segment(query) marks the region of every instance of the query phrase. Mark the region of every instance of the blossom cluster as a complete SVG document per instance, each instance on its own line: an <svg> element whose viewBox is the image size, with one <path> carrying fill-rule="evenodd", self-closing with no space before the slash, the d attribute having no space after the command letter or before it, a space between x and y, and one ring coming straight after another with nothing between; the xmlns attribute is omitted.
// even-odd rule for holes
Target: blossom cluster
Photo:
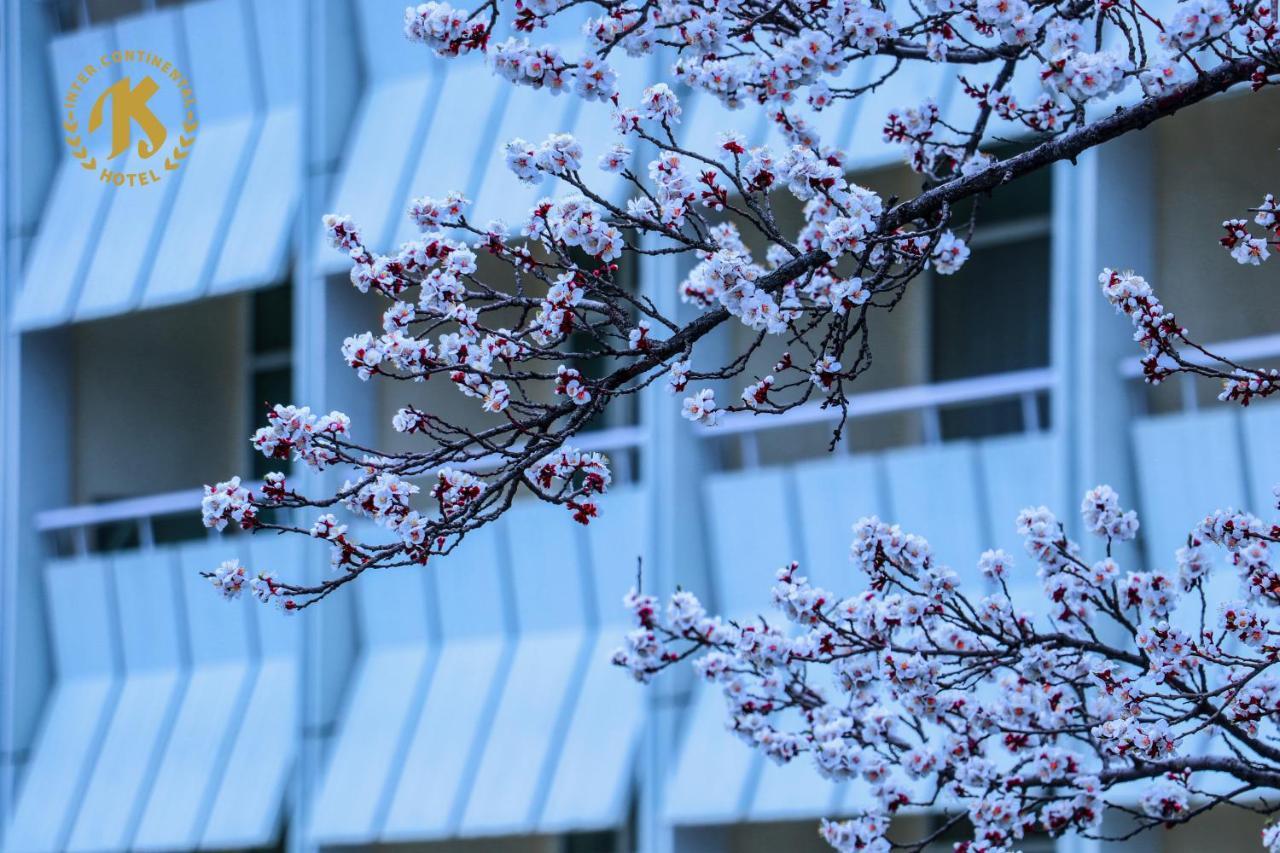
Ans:
<svg viewBox="0 0 1280 853"><path fill-rule="evenodd" d="M823 820L820 835L838 851L890 850L886 834L893 817L909 807L966 814L974 835L957 850L1013 850L1028 833L1098 835L1105 810L1121 806L1137 814L1140 828L1189 820L1197 802L1226 797L1211 777L1236 775L1231 784L1255 782L1254 767L1275 768L1262 742L1280 734L1280 632L1273 630L1280 598L1269 549L1280 541L1280 528L1231 509L1212 513L1191 532L1192 540L1222 549L1242 597L1210 610L1159 571L1121 573L1111 557L1091 566L1048 508L1024 509L1016 522L1032 567L1024 570L1004 551L987 551L978 560L982 592L968 593L960 575L940 562L926 540L873 516L855 523L849 558L862 587L844 595L811 584L795 562L778 570L770 598L780 618L730 621L714 615L687 589L662 601L633 591L623 602L636 622L613 661L643 682L683 660L724 695L729 729L777 764L807 759L819 775L832 780L862 780L868 793L849 820ZM1137 537L1138 519L1105 484L1088 491L1081 502L1082 528L1108 546ZM1040 592L1016 578L1034 572ZM1202 576L1192 581L1191 592L1206 588Z"/></svg>

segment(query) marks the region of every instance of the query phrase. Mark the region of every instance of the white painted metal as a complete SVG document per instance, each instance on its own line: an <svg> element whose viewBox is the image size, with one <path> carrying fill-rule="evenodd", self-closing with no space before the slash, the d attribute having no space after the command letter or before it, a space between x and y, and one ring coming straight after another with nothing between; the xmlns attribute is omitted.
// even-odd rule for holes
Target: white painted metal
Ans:
<svg viewBox="0 0 1280 853"><path fill-rule="evenodd" d="M90 255L100 233L104 214L114 189L88 175L78 161L63 151L56 175L24 273L23 284L14 304L12 323L16 329L42 328L65 322L70 317ZM88 57L98 56L114 48L116 33L111 27L98 27L69 34L53 40L49 47L49 58L54 70L54 84L60 95L66 92ZM107 152L106 140L86 139L85 109L82 104L77 111L81 140L100 161ZM104 73L114 80L118 69L111 65ZM60 149L67 145L61 132L57 143Z"/></svg>
<svg viewBox="0 0 1280 853"><path fill-rule="evenodd" d="M376 839L379 823L388 809L412 723L416 722L429 682L432 647L429 636L427 575L435 566L372 571L360 579L358 594L362 647L338 721L338 730L312 814L310 833L319 844L367 843ZM386 534L365 526L358 534L363 542L385 541Z"/></svg>
<svg viewBox="0 0 1280 853"><path fill-rule="evenodd" d="M440 648L420 714L414 725L402 767L391 789L391 803L380 835L385 841L447 837L456 834L486 739L510 657L510 593L499 534L501 524L471 534L456 552L438 565L429 578L435 583L440 625Z"/></svg>
<svg viewBox="0 0 1280 853"><path fill-rule="evenodd" d="M119 637L112 576L108 564L102 560L50 563L45 572L49 619L58 674L34 744L5 838L7 852L16 853L59 850L65 848L119 692Z"/></svg>
<svg viewBox="0 0 1280 853"><path fill-rule="evenodd" d="M179 179L177 192L154 253L154 261L144 283L142 306L147 307L192 299L206 291L236 204L244 188L244 179L260 132L262 117L258 101L262 86L249 6L242 0L215 0L182 7L180 16L191 79L199 98L196 139L182 167L172 175ZM292 164L280 162L276 170L283 175ZM176 142L177 128L170 138Z"/></svg>
<svg viewBox="0 0 1280 853"><path fill-rule="evenodd" d="M251 157L236 204L226 225L226 235L212 275L212 291L218 293L285 279L289 245L294 226L303 175L301 92L303 82L302 53L296 28L302 15L302 0L253 0L252 9L253 52L264 110L251 146ZM330 85L336 112L340 112L345 92L334 81Z"/></svg>
<svg viewBox="0 0 1280 853"><path fill-rule="evenodd" d="M645 557L648 516L644 492L634 487L610 491L600 516L587 527L591 592L591 630L585 670L563 743L556 756L545 803L538 821L539 833L609 829L625 823L635 755L644 715L644 689L611 664L612 651L620 645L622 635L631 627L621 599L635 585L635 567Z"/></svg>
<svg viewBox="0 0 1280 853"><path fill-rule="evenodd" d="M129 846L138 824L176 712L184 680L182 668L185 646L181 635L181 602L172 551L139 551L111 559L112 585L121 641L123 676L115 707L79 806L66 850L87 851L119 849Z"/></svg>
<svg viewBox="0 0 1280 853"><path fill-rule="evenodd" d="M156 851L194 848L198 845L213 799L237 735L253 681L254 611L260 605L247 596L230 603L213 593L208 581L199 575L236 556L235 543L219 540L186 544L178 550L179 585L190 665L180 703L131 847L135 849Z"/></svg>
<svg viewBox="0 0 1280 853"><path fill-rule="evenodd" d="M179 184L183 179L183 169L165 175L160 153L144 160L134 147L121 158L109 160L99 156L99 167L126 173L155 171L161 182L146 189L114 186L107 194L105 219L93 235L85 279L73 314L75 320L92 319L132 309L137 306ZM187 67L189 62L179 30L179 12L171 9L154 14L123 19L115 25L115 42L121 46L146 45L150 51L168 57L177 67ZM156 112L165 115L180 115L183 109L181 96L176 86L161 85L153 97ZM128 77L132 70L127 63L120 67L120 73Z"/></svg>
<svg viewBox="0 0 1280 853"><path fill-rule="evenodd" d="M253 610L258 643L255 669L247 702L233 734L235 739L198 846L219 848L260 846L274 840L283 815L285 791L298 746L300 642L302 626L299 618L286 618L275 609L258 605ZM254 537L249 544L247 565L251 571L297 571L302 562L301 543L290 537Z"/></svg>

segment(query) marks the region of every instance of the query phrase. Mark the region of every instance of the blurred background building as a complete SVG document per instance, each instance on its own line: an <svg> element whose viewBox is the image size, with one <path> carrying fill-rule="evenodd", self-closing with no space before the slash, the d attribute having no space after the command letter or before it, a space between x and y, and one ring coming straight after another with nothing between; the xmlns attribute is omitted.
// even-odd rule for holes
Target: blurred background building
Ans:
<svg viewBox="0 0 1280 853"><path fill-rule="evenodd" d="M1217 226L1280 187L1280 103L1273 94L1219 98L985 199L970 262L957 277L920 282L872 331L876 365L859 383L843 439L828 453L833 414L811 408L694 431L665 395L622 411L580 443L613 456L621 484L588 530L524 505L441 565L367 578L297 619L246 601L227 605L196 575L230 556L292 576L323 571L328 557L318 544L236 535L208 539L198 517L200 484L267 471L246 441L268 400L347 410L366 444L403 446L388 422L407 394L452 407L452 391L357 381L337 353L343 335L376 326L376 307L348 286L344 258L319 241L322 212L351 213L377 250L413 236L404 211L409 198L463 188L481 217L516 222L542 191L519 184L501 164L498 143L571 129L593 159L611 140L605 107L504 86L475 63L440 64L401 37L402 0L3 0L3 233L0 585L0 843L5 851L342 847L566 853L820 850L814 819L854 807L858 792L821 781L805 761L774 768L724 733L719 697L676 677L645 693L607 664L625 624L619 603L644 555L646 588L692 587L729 616L764 612L774 569L795 557L824 585L847 590L849 524L873 511L929 538L942 557L972 580L977 554L994 545L1022 556L1012 520L1023 505L1046 503L1073 526L1080 493L1108 481L1143 515L1142 539L1127 565L1168 566L1187 530L1208 508L1229 504L1273 515L1278 409L1261 405L1243 414L1213 404L1215 389L1188 383L1150 389L1141 383L1127 325L1100 298L1095 278L1103 265L1139 268L1202 341L1244 362L1280 361L1280 295L1273 270L1241 270L1215 243ZM184 170L156 191L110 191L66 157L57 103L83 59L126 46L166 53L188 67L199 98L199 139ZM887 109L932 95L955 117L967 107L948 75L913 68L858 103L813 118L826 140L849 150L856 179L886 194L912 193L912 179L879 136ZM1256 823L1211 815L1187 830L1143 839L1130 850L1254 849ZM763 119L687 97L681 136L696 146L729 126L778 143ZM637 268L637 284L674 311L680 262L658 257ZM653 76L633 62L624 68L630 98ZM308 489L326 483L294 471Z"/></svg>

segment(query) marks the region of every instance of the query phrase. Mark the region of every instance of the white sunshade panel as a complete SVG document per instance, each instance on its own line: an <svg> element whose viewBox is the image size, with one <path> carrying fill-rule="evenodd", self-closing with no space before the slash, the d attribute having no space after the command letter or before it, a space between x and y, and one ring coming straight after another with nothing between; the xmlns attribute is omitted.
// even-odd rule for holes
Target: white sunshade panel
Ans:
<svg viewBox="0 0 1280 853"><path fill-rule="evenodd" d="M886 521L900 525L903 531L923 537L929 542L935 559L949 566L966 580L974 578L978 555L986 548L987 528L978 488L978 474L976 454L972 443L965 441L955 441L939 445L915 447L887 452L884 457L888 479L890 516Z"/></svg>
<svg viewBox="0 0 1280 853"><path fill-rule="evenodd" d="M1140 531L1147 558L1146 570L1171 570L1176 549L1184 545L1188 534L1213 508L1244 507L1248 500L1241 450L1238 412L1219 410L1178 414L1137 420L1131 426L1134 443L1143 450L1135 455ZM1204 586L1206 617L1212 621L1222 603L1241 597L1239 576L1223 567L1209 574ZM1189 605L1176 610L1169 622L1193 635L1199 630L1200 607ZM1221 739L1203 731L1189 749L1196 754L1231 755ZM1130 796L1129 803L1136 802L1141 789L1135 785L1117 796ZM1212 777L1203 776L1198 781L1212 791ZM1197 448L1195 453L1187 453L1189 447Z"/></svg>
<svg viewBox="0 0 1280 853"><path fill-rule="evenodd" d="M790 472L800 520L801 553L796 556L801 562L801 574L809 578L811 583L829 590L840 599L863 588L865 578L851 565L850 554L854 524L861 518L874 515L883 517L885 487L883 470L879 460L872 455L859 455L854 457L821 459L796 465Z"/></svg>
<svg viewBox="0 0 1280 853"><path fill-rule="evenodd" d="M641 488L612 491L602 503L601 515L586 528L598 630L587 657L586 670L564 743L559 753L538 828L543 833L596 830L619 826L625 822L632 768L644 716L644 687L611 662L612 654L632 625L622 600L634 583L637 560L645 553L648 528L646 494ZM600 750L600 744L610 744L609 750Z"/></svg>
<svg viewBox="0 0 1280 853"><path fill-rule="evenodd" d="M78 160L67 154L63 120L67 118L61 100L84 65L96 65L99 57L116 47L114 28L103 26L79 31L53 39L49 48L58 100L60 160L23 275L23 283L14 304L13 325L22 330L52 326L65 322L70 316L110 195L118 190L100 181L96 172L87 172ZM89 105L83 102L76 105L77 137L101 165L109 148L106 133L91 139L86 126ZM116 65L97 71L113 80L119 75Z"/></svg>
<svg viewBox="0 0 1280 853"><path fill-rule="evenodd" d="M1046 505L1064 520L1076 509L1078 496L1065 495L1059 476L1062 466L1058 454L1060 445L1049 432L1014 435L984 440L978 447L989 524L988 539L981 544L981 550L1000 548L1027 568L1016 572L1014 579L1038 587L1039 583L1025 550L1023 538L1016 532L1016 518L1024 508ZM980 551L972 556L963 569L971 570L964 578L966 583L981 583L974 570ZM1064 497L1070 502L1063 506Z"/></svg>
<svg viewBox="0 0 1280 853"><path fill-rule="evenodd" d="M1238 413L1228 409L1145 418L1132 423L1133 443L1142 451L1135 454L1140 528L1149 570L1174 568L1175 550L1185 545L1188 533L1214 508L1246 507L1248 498L1241 453ZM1240 597L1240 581L1233 571L1210 572L1204 590L1209 618L1216 614L1219 604ZM1185 608L1171 621L1193 634L1198 631L1199 609ZM1186 451L1191 447L1197 448L1193 454Z"/></svg>
<svg viewBox="0 0 1280 853"><path fill-rule="evenodd" d="M792 516L786 497L783 469L763 469L716 474L703 483L711 550L711 580L714 596L708 596L705 590L695 590L711 611L731 619L752 619L768 609L769 593L776 571L794 557ZM695 687L693 705L665 806L667 818L677 824L704 824L737 821L746 817L760 775L761 757L726 728L726 707L719 686L699 682ZM752 518L750 533L745 530L741 519Z"/></svg>
<svg viewBox="0 0 1280 853"><path fill-rule="evenodd" d="M258 640L258 657L246 703L233 732L233 743L199 845L208 849L264 846L275 838L281 823L286 787L296 753L300 716L299 699L301 620L254 602L253 617ZM304 564L303 544L292 537L255 537L249 541L247 566L252 570L274 570L278 573Z"/></svg>
<svg viewBox="0 0 1280 853"><path fill-rule="evenodd" d="M329 209L336 214L351 216L359 226L367 246L375 252L389 251L397 228L396 218L404 212L388 203L404 197L413 162L426 137L433 114L448 115L450 125L463 126L474 116L485 117L490 105L472 100L465 111L455 115L441 114L437 107L445 74L445 62L434 58L428 48L408 41L403 35L404 0L372 0L354 5L368 83L362 97L340 177ZM317 264L324 272L337 272L349 267L349 259L323 239L317 243Z"/></svg>
<svg viewBox="0 0 1280 853"><path fill-rule="evenodd" d="M510 630L513 619L505 589L500 523L471 533L457 551L435 565L427 579L435 585L441 644L429 678L426 695L409 740L402 767L392 779L390 804L379 835L383 841L427 840L455 835L492 719L503 677L510 661Z"/></svg>
<svg viewBox="0 0 1280 853"><path fill-rule="evenodd" d="M712 516L729 520L714 529L717 579L721 589L731 583L740 587L741 601L727 611L740 618L762 613L774 624L785 625L782 615L772 612L769 595L778 569L801 556L798 508L788 472L780 467L725 475L709 504ZM754 789L746 789L748 820L763 821L819 816L827 813L840 788L816 773L807 755L783 766L756 754L755 761L759 768ZM744 536L741 520L749 512L758 512L770 521L753 524L753 536ZM720 689L711 688L720 702L721 728L727 718ZM724 731L738 749L750 749L735 736ZM743 584L743 566L749 564L749 585ZM767 550L761 547L761 538L774 544ZM785 725L796 726L799 720L787 719Z"/></svg>
<svg viewBox="0 0 1280 853"><path fill-rule="evenodd" d="M154 259L166 219L186 169L164 170L165 149L144 160L140 155L136 141L122 157L98 163L102 167L125 173L156 173L160 183L145 188L124 186L113 188L108 194L106 215L94 238L87 270L73 316L75 320L87 320L119 313L138 307L142 285ZM183 49L178 9L121 19L116 25L116 44L129 46L143 44L153 52L169 58L180 71L190 68L189 58ZM158 115L181 115L183 111L181 95L174 85L161 85L152 99L152 107ZM177 143L177 128L171 128L164 148ZM127 65L121 70L127 74L131 70Z"/></svg>
<svg viewBox="0 0 1280 853"><path fill-rule="evenodd" d="M556 755L561 748L585 668L588 639L585 628L592 603L589 599L589 584L582 558L586 547L579 528L562 508L531 501L516 503L505 517L511 546L511 581L519 630L514 654L458 832L464 836L490 836L528 833L536 827L541 805L545 800ZM538 542L537 548L518 547L518 543Z"/></svg>
<svg viewBox="0 0 1280 853"><path fill-rule="evenodd" d="M221 293L278 281L286 274L288 249L301 189L303 166L301 139L301 73L300 40L294 37L302 12L302 0L256 0L252 6L254 44L265 108L251 147L248 166L212 273L212 292Z"/></svg>
<svg viewBox="0 0 1280 853"><path fill-rule="evenodd" d="M436 569L432 566L382 570L366 574L357 586L362 647L339 719L337 735L313 811L311 835L320 844L354 844L375 841L381 818L386 814L394 782L429 681L430 668L427 573Z"/></svg>
<svg viewBox="0 0 1280 853"><path fill-rule="evenodd" d="M206 292L231 213L242 190L261 116L250 108L257 101L255 73L256 59L248 6L238 0L216 0L181 7L180 14L188 52L187 67L199 99L196 143L178 174L181 178L143 293L142 305L150 307L196 298ZM290 164L280 163L282 172Z"/></svg>
<svg viewBox="0 0 1280 853"><path fill-rule="evenodd" d="M1273 492L1274 487L1280 486L1280 456L1271 450L1276 435L1280 435L1280 403L1255 403L1242 413L1244 452L1253 473L1251 480L1252 490L1250 496L1249 509L1265 521L1275 521L1277 517L1277 501L1280 497Z"/></svg>
<svg viewBox="0 0 1280 853"><path fill-rule="evenodd" d="M113 713L83 795L66 848L69 852L128 848L153 779L153 774L175 714L183 683L182 648L178 615L182 612L172 551L142 551L111 559L114 603L118 616L124 675Z"/></svg>
<svg viewBox="0 0 1280 853"><path fill-rule="evenodd" d="M527 87L513 87L507 100L501 124L493 143L481 152L482 183L477 191L472 209L474 219L481 225L495 219L502 219L510 229L518 228L538 200L553 193L552 181L546 178L533 185L521 182L505 163L505 145L518 136L534 146L541 144L550 134L571 132L580 100L571 94L552 95L547 89L533 90Z"/></svg>
<svg viewBox="0 0 1280 853"><path fill-rule="evenodd" d="M238 602L225 602L200 575L233 555L228 543L221 541L182 545L178 554L190 663L186 685L131 849L159 851L196 848L243 713L253 676L252 609L261 605L245 594Z"/></svg>
<svg viewBox="0 0 1280 853"><path fill-rule="evenodd" d="M474 201L484 177L483 168L495 150L497 130L512 87L498 77L478 59L460 58L443 63L442 73L448 71L442 86L434 98L434 114L413 164L413 169L400 203L391 213L393 246L415 239L419 232L418 226L409 219L407 211L413 199L421 197L444 198L450 191L457 191ZM473 204L466 212L468 218L481 227L493 217Z"/></svg>
<svg viewBox="0 0 1280 853"><path fill-rule="evenodd" d="M426 75L410 75L389 80L373 82L361 100L349 152L330 207L335 214L351 216L359 227L367 246L375 251L385 252L390 249L398 215L403 213L388 205L388 200L403 197L411 157L417 142L423 138L432 111L429 96L439 89L438 81ZM326 239L317 244L319 266L328 273L348 268L351 260L341 251L333 248Z"/></svg>
<svg viewBox="0 0 1280 853"><path fill-rule="evenodd" d="M5 835L5 849L11 853L43 853L64 848L93 763L103 737L118 688L118 632L110 571L105 561L98 558L51 562L45 569L45 587L56 674Z"/></svg>
<svg viewBox="0 0 1280 853"><path fill-rule="evenodd" d="M879 458L868 454L844 458L830 458L797 464L790 472L797 505L801 540L801 572L814 584L828 589L839 599L865 589L865 576L851 565L850 552L853 526L858 519L872 515L884 516L885 496L884 468ZM854 794L858 783L841 785L829 783L812 788L819 777L810 756L804 756L778 771L764 774L756 798L759 815L777 814L790 806L786 791L792 784L812 790L806 806L812 807L820 804L825 790L833 798L825 804L825 815L838 812L843 801ZM808 774L803 780L794 778L801 773ZM809 812L800 816L812 817L815 813Z"/></svg>

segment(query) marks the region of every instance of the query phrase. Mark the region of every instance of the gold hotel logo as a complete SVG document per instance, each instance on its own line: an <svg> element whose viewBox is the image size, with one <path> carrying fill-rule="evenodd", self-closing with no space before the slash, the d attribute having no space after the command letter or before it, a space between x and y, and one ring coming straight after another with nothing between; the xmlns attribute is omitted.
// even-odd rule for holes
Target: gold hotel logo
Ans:
<svg viewBox="0 0 1280 853"><path fill-rule="evenodd" d="M63 126L71 153L85 170L96 172L100 181L116 187L142 187L160 182L167 173L180 169L196 139L195 100L190 80L165 58L147 51L121 50L102 55L97 64L87 64L77 73L63 100L65 115ZM90 141L109 144L109 152L101 159L90 151ZM118 66L121 74L113 83L109 79L111 66ZM88 114L82 130L79 111L88 104ZM140 137L134 146L135 131ZM127 155L137 153L137 161Z"/></svg>

